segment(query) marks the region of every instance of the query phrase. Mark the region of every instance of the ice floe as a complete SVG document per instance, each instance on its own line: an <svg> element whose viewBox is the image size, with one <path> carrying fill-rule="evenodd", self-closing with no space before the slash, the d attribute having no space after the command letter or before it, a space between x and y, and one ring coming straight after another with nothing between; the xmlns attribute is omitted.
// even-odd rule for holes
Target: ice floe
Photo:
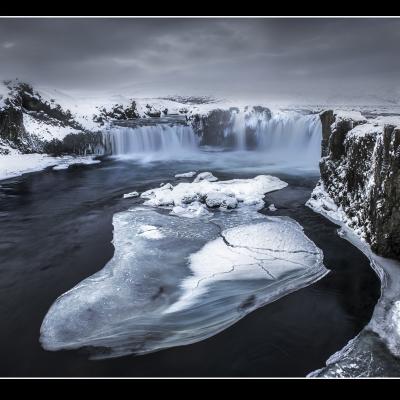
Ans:
<svg viewBox="0 0 400 400"><path fill-rule="evenodd" d="M139 193L136 191L132 191L134 192L127 193L123 195L123 197L124 199L129 198L134 198L139 197Z"/></svg>
<svg viewBox="0 0 400 400"><path fill-rule="evenodd" d="M94 358L115 357L133 353L140 354L202 340L223 330L253 310L320 279L329 271L324 267L322 252L304 235L301 225L287 217L267 217L257 212L262 207L264 194L269 191L284 188L287 184L274 176L261 175L251 179L237 179L222 181L196 180L192 183L166 184L142 193L144 205L113 215L115 255L101 271L86 279L56 300L43 321L40 340L45 349L54 350L90 347ZM197 219L194 227L192 217Z"/></svg>
<svg viewBox="0 0 400 400"><path fill-rule="evenodd" d="M196 172L194 171L190 171L190 172L178 174L175 175L175 178L191 178L196 175Z"/></svg>
<svg viewBox="0 0 400 400"><path fill-rule="evenodd" d="M203 172L198 174L193 182L195 182L196 183L201 181L204 180L211 182L219 180L210 172Z"/></svg>
<svg viewBox="0 0 400 400"><path fill-rule="evenodd" d="M265 193L286 187L287 183L276 177L265 175L260 175L250 179L237 179L222 181L209 180L211 173L202 176L209 178L197 179L201 174L200 173L192 183L182 182L174 186L169 183L161 187L148 190L141 194L141 198L146 200L144 204L156 207L161 207L172 208L174 214L179 214L182 216L193 216L193 212L200 209L198 203L205 204L211 209L218 207L222 209L231 209L242 206L253 206L260 209L264 204L263 199ZM183 211L193 204L189 213Z"/></svg>

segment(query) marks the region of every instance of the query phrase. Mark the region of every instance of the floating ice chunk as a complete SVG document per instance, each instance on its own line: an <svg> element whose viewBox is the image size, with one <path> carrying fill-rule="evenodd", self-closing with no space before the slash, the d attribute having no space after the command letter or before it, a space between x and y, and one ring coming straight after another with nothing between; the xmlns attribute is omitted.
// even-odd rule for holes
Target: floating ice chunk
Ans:
<svg viewBox="0 0 400 400"><path fill-rule="evenodd" d="M193 182L196 183L201 181L204 180L211 182L213 182L219 180L210 172L201 172L203 173L199 173L196 178L195 178Z"/></svg>
<svg viewBox="0 0 400 400"><path fill-rule="evenodd" d="M147 207L139 207L113 215L115 255L102 270L83 281L57 299L48 312L42 324L40 341L46 350L73 349L83 347L89 347L93 358L115 357L133 353L140 354L174 346L189 344L209 337L228 327L253 310L317 280L327 273L322 263L322 252L306 237L297 223L285 217L252 216L250 224L228 228L232 223L236 225L241 212L235 210L217 216L218 223L198 219L194 228L192 219L172 216ZM158 244L154 246L154 234Z"/></svg>
<svg viewBox="0 0 400 400"><path fill-rule="evenodd" d="M190 172L178 174L175 174L175 178L191 178L196 175L196 172L194 171L190 171Z"/></svg>
<svg viewBox="0 0 400 400"><path fill-rule="evenodd" d="M229 193L217 192L209 192L206 197L205 201L207 206L211 208L222 207L220 208L232 209L236 208L238 204L238 202L234 195L234 194Z"/></svg>
<svg viewBox="0 0 400 400"><path fill-rule="evenodd" d="M139 196L139 193L136 191L134 191L123 195L124 200L125 199L128 198L135 198Z"/></svg>
<svg viewBox="0 0 400 400"><path fill-rule="evenodd" d="M65 164L60 164L53 167L52 169L55 170L65 170L69 168L69 164L67 163L63 163Z"/></svg>
<svg viewBox="0 0 400 400"><path fill-rule="evenodd" d="M156 207L171 207L182 206L195 202L204 203L210 207L216 207L220 205L227 208L234 208L241 205L239 203L246 206L255 206L257 209L262 207L264 194L271 191L281 189L288 185L278 178L267 175L260 175L251 179L236 179L224 181L212 182L205 180L189 183L184 182L180 183L175 186L170 185L166 185L161 188L151 189L141 194L142 198L146 199L144 204Z"/></svg>
<svg viewBox="0 0 400 400"><path fill-rule="evenodd" d="M91 156L64 156L66 157L61 157L58 165L55 166L51 169L56 170L64 170L68 169L71 165L87 165L96 164L100 163L100 160L96 160Z"/></svg>
<svg viewBox="0 0 400 400"><path fill-rule="evenodd" d="M277 211L277 209L273 203L271 204L270 204L268 208L269 210L270 211L275 212L273 211Z"/></svg>

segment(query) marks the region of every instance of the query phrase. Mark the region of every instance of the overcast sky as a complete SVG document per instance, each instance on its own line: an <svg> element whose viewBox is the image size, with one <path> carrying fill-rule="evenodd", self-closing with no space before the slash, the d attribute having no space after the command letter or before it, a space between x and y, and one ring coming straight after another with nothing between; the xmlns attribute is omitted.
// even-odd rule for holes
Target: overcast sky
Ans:
<svg viewBox="0 0 400 400"><path fill-rule="evenodd" d="M338 95L372 95L383 92L391 96L398 93L400 73L400 19L147 19L0 19L0 79L15 78L50 87L84 93L101 92L125 93L134 96L156 96L170 94L209 94L219 97L296 98L327 98Z"/></svg>

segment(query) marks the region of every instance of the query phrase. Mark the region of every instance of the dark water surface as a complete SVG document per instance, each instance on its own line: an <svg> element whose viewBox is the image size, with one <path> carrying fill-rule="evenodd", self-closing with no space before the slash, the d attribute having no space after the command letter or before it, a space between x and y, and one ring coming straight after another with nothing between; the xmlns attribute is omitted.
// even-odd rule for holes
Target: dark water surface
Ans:
<svg viewBox="0 0 400 400"><path fill-rule="evenodd" d="M234 172L218 171L204 163L167 161L144 165L129 161L104 160L101 164L70 168L64 171L49 170L0 182L0 376L302 376L323 366L327 358L354 337L369 320L380 292L380 284L366 257L348 242L339 238L336 233L337 226L304 206L318 177L314 174L302 174L288 175L282 172L260 171ZM250 314L225 331L207 340L191 345L174 348L142 356L132 356L91 362L84 351L47 352L40 347L39 330L44 317L54 300L85 278L101 269L113 255L112 236L112 217L115 212L124 210L141 200L122 199L122 194L135 190L141 191L158 185L162 182L173 182L173 174L193 170L213 170L221 180L236 177L252 177L263 172L274 174L289 183L288 188L266 195L266 202L275 204L279 210L275 212L264 210L265 214L290 216L303 225L305 232L324 252L325 265L332 272L315 284L291 294Z"/></svg>

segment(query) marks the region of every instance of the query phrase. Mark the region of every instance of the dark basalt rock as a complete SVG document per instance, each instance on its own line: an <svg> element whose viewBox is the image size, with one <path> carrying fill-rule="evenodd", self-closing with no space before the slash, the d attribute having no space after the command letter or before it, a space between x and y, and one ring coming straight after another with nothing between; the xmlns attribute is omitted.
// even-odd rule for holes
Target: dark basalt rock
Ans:
<svg viewBox="0 0 400 400"><path fill-rule="evenodd" d="M70 134L61 140L55 139L45 144L43 150L47 153L56 156L67 154L90 155L99 155L104 153L106 147L103 140L103 135L99 132L90 132L86 133Z"/></svg>
<svg viewBox="0 0 400 400"><path fill-rule="evenodd" d="M263 115L265 118L270 119L272 116L272 114L269 108L261 106L254 106L253 109L256 114L263 114Z"/></svg>
<svg viewBox="0 0 400 400"><path fill-rule="evenodd" d="M321 153L322 157L326 156L328 151L328 144L331 133L331 126L334 122L335 120L333 112L333 110L327 110L320 113L320 117L322 125L322 134L321 149Z"/></svg>
<svg viewBox="0 0 400 400"><path fill-rule="evenodd" d="M23 114L21 108L17 107L8 100L6 100L7 106L0 111L0 142L2 142L13 148L17 149L25 153L29 153L37 151L41 151L42 142L35 137L29 136L26 132L23 123ZM7 153L3 149L2 154Z"/></svg>
<svg viewBox="0 0 400 400"><path fill-rule="evenodd" d="M195 131L201 138L201 145L235 147L237 138L233 128L233 118L234 114L238 114L241 111L236 107L231 107L227 110L219 109L214 109L204 116L196 115L190 118L193 127ZM245 138L246 148L251 149L255 148L257 144L255 133L256 131L256 127L253 128L249 126L246 127ZM253 113L260 119L270 119L272 115L270 110L268 108L260 106L254 106L251 111ZM249 107L247 105L244 111L248 111Z"/></svg>
<svg viewBox="0 0 400 400"><path fill-rule="evenodd" d="M120 104L116 104L112 106L110 110L108 110L104 107L98 108L100 112L98 115L94 115L93 119L94 121L103 125L108 121L113 120L124 120L135 119L139 117L139 114L136 108L136 102L132 100L130 104L126 107ZM151 109L151 106L147 105L146 107Z"/></svg>
<svg viewBox="0 0 400 400"><path fill-rule="evenodd" d="M146 115L150 117L157 117L157 118L161 116L161 111L148 111L150 112L146 112Z"/></svg>
<svg viewBox="0 0 400 400"><path fill-rule="evenodd" d="M4 82L10 91L8 97L5 101L6 106L0 112L0 141L3 143L24 153L40 152L45 152L48 144L35 136L26 132L23 121L25 113L46 124L57 126L70 127L75 130L79 130L83 133L88 133L78 122L74 120L73 116L69 110L63 110L59 104L55 104L54 100L47 101L28 84L19 82Z"/></svg>
<svg viewBox="0 0 400 400"><path fill-rule="evenodd" d="M208 115L204 116L196 115L192 118L192 124L193 128L197 134L201 137L201 145L219 146L226 145L225 130L230 126L231 116L231 111L227 110L220 109L216 109L211 111Z"/></svg>
<svg viewBox="0 0 400 400"><path fill-rule="evenodd" d="M376 253L385 256L400 259L400 129L390 125L374 130L363 135L349 135L350 130L357 124L364 122L336 119L332 125L333 112L329 110L320 114L323 132L323 157L320 162L321 179L324 184L325 189L337 205L342 207L348 218L350 227L364 233L364 237Z"/></svg>

